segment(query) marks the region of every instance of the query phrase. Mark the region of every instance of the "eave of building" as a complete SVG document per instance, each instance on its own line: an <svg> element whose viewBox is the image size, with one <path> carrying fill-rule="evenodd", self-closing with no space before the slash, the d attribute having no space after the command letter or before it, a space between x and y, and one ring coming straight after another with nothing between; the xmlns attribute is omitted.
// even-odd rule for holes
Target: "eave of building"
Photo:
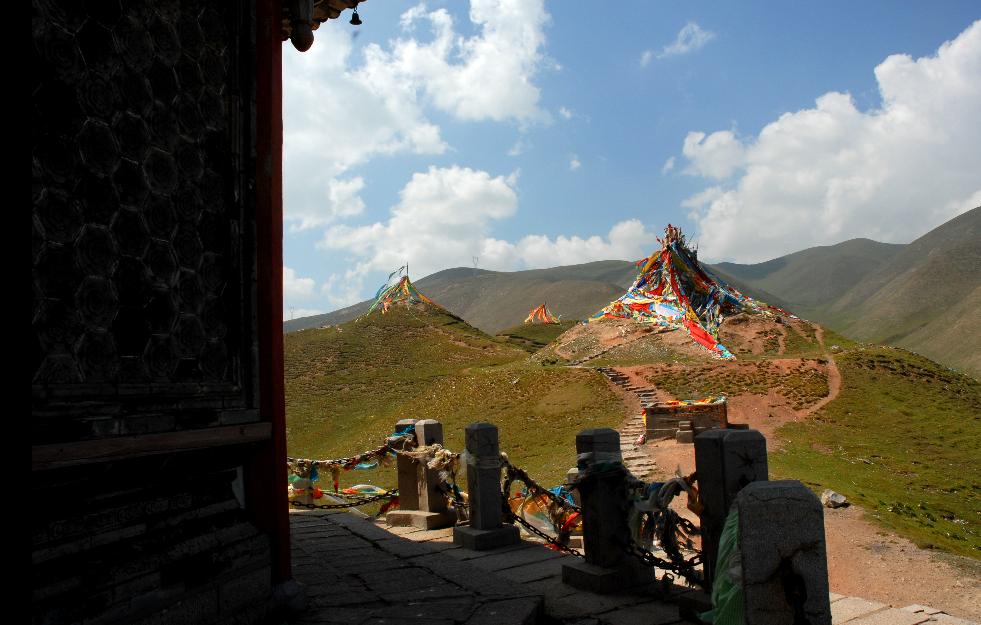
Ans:
<svg viewBox="0 0 981 625"><path fill-rule="evenodd" d="M320 25L330 19L338 19L345 10L354 9L365 0L312 0L312 18L309 23L310 31L316 31ZM282 0L282 40L291 39L298 50L304 51L310 47L303 48L294 36L294 26L303 11L298 10L302 2L311 3L311 0Z"/></svg>

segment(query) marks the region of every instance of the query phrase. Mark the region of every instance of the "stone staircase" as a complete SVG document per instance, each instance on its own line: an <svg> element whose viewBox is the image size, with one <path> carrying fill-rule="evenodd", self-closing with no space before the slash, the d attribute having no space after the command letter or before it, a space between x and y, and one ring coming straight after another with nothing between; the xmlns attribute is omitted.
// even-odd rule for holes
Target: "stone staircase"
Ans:
<svg viewBox="0 0 981 625"><path fill-rule="evenodd" d="M640 413L630 417L618 428L621 438L621 450L625 466L634 476L645 481L650 479L655 471L657 466L653 458L640 446L634 444L640 435L645 433L645 421L644 414ZM639 387L632 384L627 376L610 367L602 367L596 369L613 383L627 392L631 392L637 396L643 409L654 403L657 392L655 388Z"/></svg>

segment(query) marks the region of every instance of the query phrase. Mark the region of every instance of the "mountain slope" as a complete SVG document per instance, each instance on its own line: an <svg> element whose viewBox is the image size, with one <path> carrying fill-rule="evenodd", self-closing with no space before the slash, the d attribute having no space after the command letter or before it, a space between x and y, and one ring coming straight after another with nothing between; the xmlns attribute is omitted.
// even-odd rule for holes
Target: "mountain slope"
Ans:
<svg viewBox="0 0 981 625"><path fill-rule="evenodd" d="M532 308L547 300L551 310L565 320L583 319L622 294L636 276L634 264L626 261L597 261L585 264L512 272L499 272L468 268L454 268L441 271L416 281L416 287L436 302L485 332L494 333L521 323ZM366 312L372 302L366 301L333 312L284 322L285 332L347 322Z"/></svg>
<svg viewBox="0 0 981 625"><path fill-rule="evenodd" d="M778 299L783 300L797 314L818 319L826 309L829 302L834 302L901 252L905 245L881 243L867 239L853 239L831 246L819 246L757 264L747 265L726 262L714 265L720 272L735 278L751 288L764 290L775 294Z"/></svg>
<svg viewBox="0 0 981 625"><path fill-rule="evenodd" d="M977 374L981 373L981 314L976 304L981 283L981 207L959 216L911 243L892 259L847 292L828 309L828 318L843 332L857 339L903 346L928 356L942 363Z"/></svg>
<svg viewBox="0 0 981 625"><path fill-rule="evenodd" d="M752 287L771 291L794 312L834 328L856 339L902 346L930 357L944 364L977 374L981 372L981 316L978 306L981 284L981 208L976 208L953 219L907 245L884 244L864 239L857 239L831 246L813 248L756 265L718 264L720 274L733 276Z"/></svg>

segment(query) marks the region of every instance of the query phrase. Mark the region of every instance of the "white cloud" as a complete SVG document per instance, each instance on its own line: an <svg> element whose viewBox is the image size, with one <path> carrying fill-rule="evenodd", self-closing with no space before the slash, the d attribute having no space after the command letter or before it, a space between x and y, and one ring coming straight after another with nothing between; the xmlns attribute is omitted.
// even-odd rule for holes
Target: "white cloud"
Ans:
<svg viewBox="0 0 981 625"><path fill-rule="evenodd" d="M581 168L581 162L576 154L571 154L570 157L569 167L570 171L575 171Z"/></svg>
<svg viewBox="0 0 981 625"><path fill-rule="evenodd" d="M713 32L704 30L696 22L688 22L678 33L675 40L672 44L665 46L657 56L658 59L680 55L699 50L716 36ZM641 63L645 66L644 60L645 56L642 56ZM649 56L647 60L649 63Z"/></svg>
<svg viewBox="0 0 981 625"><path fill-rule="evenodd" d="M320 289L334 310L343 308L364 300L363 293L364 282L363 275L352 269L342 274L334 274L330 276Z"/></svg>
<svg viewBox="0 0 981 625"><path fill-rule="evenodd" d="M673 156L667 159L661 169L662 176L670 172L674 169L675 165L675 157Z"/></svg>
<svg viewBox="0 0 981 625"><path fill-rule="evenodd" d="M311 210L309 205L296 205L291 213L290 231L298 231L328 224L338 220L360 215L366 206L358 193L364 188L364 180L361 176L348 179L329 178L326 182L325 194L319 208Z"/></svg>
<svg viewBox="0 0 981 625"><path fill-rule="evenodd" d="M517 257L517 262L521 268L539 268L584 263L598 260L619 259L633 260L646 256L656 243L656 231L649 231L637 218L616 223L605 237L595 235L588 238L559 236L554 239L540 235L527 235L512 246L513 252Z"/></svg>
<svg viewBox="0 0 981 625"><path fill-rule="evenodd" d="M312 308L300 308L292 307L289 309L284 311L284 319L300 319L300 318L323 314L323 310Z"/></svg>
<svg viewBox="0 0 981 625"><path fill-rule="evenodd" d="M706 189L682 201L681 206L694 210L690 215L692 219L696 219L699 215L698 210L703 208L718 199L722 197L725 193L721 187L715 186Z"/></svg>
<svg viewBox="0 0 981 625"><path fill-rule="evenodd" d="M332 276L322 289L336 306L347 305L362 298L363 277L372 272L386 273L408 262L412 278L416 279L445 268L471 265L473 255L480 257L480 266L488 269L505 270L545 267L607 259L634 259L644 256L656 242L655 234L636 219L615 224L605 237L596 235L588 237L528 235L513 243L490 235L493 223L515 216L517 209L517 174L493 177L487 172L454 166L447 168L430 167L426 173L416 173L400 193L400 200L386 221L358 227L340 224L330 227L319 245L324 248L349 252L355 259L354 267L346 273Z"/></svg>
<svg viewBox="0 0 981 625"><path fill-rule="evenodd" d="M315 281L311 278L298 277L294 269L284 266L283 269L283 291L284 299L295 298L308 298L313 295L315 287Z"/></svg>
<svg viewBox="0 0 981 625"><path fill-rule="evenodd" d="M570 109L562 105L559 110L559 114L566 120L570 120L574 116L574 112Z"/></svg>
<svg viewBox="0 0 981 625"><path fill-rule="evenodd" d="M341 176L349 169L374 157L401 153L440 154L447 150L438 125L430 121L425 111L432 106L460 120L512 121L524 125L549 119L549 114L539 107L540 92L534 81L538 72L555 64L544 54L544 29L550 19L541 0L472 0L469 18L477 34L466 38L456 32L451 15L444 9L429 11L423 3L405 12L400 19L405 36L414 33L419 22L428 22L432 32L425 42L410 36L398 37L384 46L372 44L365 47L360 65L353 56L351 29L321 28L314 45L307 53L284 53L284 216L294 230L313 227L352 213L360 200L351 199L343 207L330 203L331 184L342 185Z"/></svg>
<svg viewBox="0 0 981 625"><path fill-rule="evenodd" d="M732 131L719 131L707 136L702 132L689 132L685 138L682 151L684 156L689 160L690 164L685 173L720 179L728 178L744 161L744 148Z"/></svg>
<svg viewBox="0 0 981 625"><path fill-rule="evenodd" d="M512 157L521 155L531 147L530 143L523 139L518 139L515 143L509 150L507 154Z"/></svg>
<svg viewBox="0 0 981 625"><path fill-rule="evenodd" d="M640 65L642 68L648 66L653 58L654 54L652 50L646 50L641 54L640 61Z"/></svg>
<svg viewBox="0 0 981 625"><path fill-rule="evenodd" d="M346 250L360 258L355 272L362 274L371 271L390 271L409 261L414 278L451 266L470 263L473 255L484 256L481 252L491 221L513 216L517 208L516 175L491 177L487 172L454 166L447 168L430 167L426 173L416 173L400 193L400 201L392 210L389 220L357 227L338 225L330 227L319 245L324 248Z"/></svg>
<svg viewBox="0 0 981 625"><path fill-rule="evenodd" d="M325 224L334 217L329 199L333 188L336 194L339 176L352 167L376 156L407 152L421 154L441 154L448 148L441 138L439 128L425 118L410 89L383 91L358 69L351 67L351 36L348 30L325 28L318 31L315 45L306 54L295 53L287 48L284 57L284 215L294 230Z"/></svg>
<svg viewBox="0 0 981 625"><path fill-rule="evenodd" d="M455 33L452 16L444 8L428 12L422 4L404 13L401 22L403 29L412 30L418 21L429 20L433 35L432 41L424 43L412 38L394 40L389 51L373 44L366 49L367 67L382 87L408 86L413 93L424 94L437 108L464 120L515 120L524 122L548 119L547 113L538 107L539 91L532 81L537 72L549 63L543 51L545 41L544 28L550 19L541 0L472 0L469 17L479 33L469 39Z"/></svg>
<svg viewBox="0 0 981 625"><path fill-rule="evenodd" d="M689 133L684 149L696 173L720 179L737 168L740 174L727 189L715 187L690 198L684 204L694 209L704 255L753 263L814 245L828 244L861 236L888 242L907 242L981 202L981 118L977 114L977 103L981 101L981 19L951 41L942 44L935 55L914 60L908 55L891 55L875 68L882 106L865 112L858 110L849 94L829 92L816 99L816 107L782 115L736 149L737 140L724 134Z"/></svg>

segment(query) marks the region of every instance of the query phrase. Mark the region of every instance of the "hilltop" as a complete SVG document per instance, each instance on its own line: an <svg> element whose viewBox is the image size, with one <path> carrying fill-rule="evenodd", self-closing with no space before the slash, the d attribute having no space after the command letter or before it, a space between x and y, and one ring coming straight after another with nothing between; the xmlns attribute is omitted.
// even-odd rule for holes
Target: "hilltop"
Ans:
<svg viewBox="0 0 981 625"><path fill-rule="evenodd" d="M516 461L551 483L559 483L570 466L575 466L575 433L587 427L616 427L622 417L621 403L602 377L591 370L541 366L529 360L527 351L495 339L445 311L429 305L394 306L386 313L378 312L328 329L310 329L286 334L285 347L288 446L290 455L323 458L347 456L378 445L399 418L436 418L443 422L449 448L461 449L463 428L471 422L485 420L499 424L503 446ZM358 474L355 479L366 481L378 479L377 474Z"/></svg>

